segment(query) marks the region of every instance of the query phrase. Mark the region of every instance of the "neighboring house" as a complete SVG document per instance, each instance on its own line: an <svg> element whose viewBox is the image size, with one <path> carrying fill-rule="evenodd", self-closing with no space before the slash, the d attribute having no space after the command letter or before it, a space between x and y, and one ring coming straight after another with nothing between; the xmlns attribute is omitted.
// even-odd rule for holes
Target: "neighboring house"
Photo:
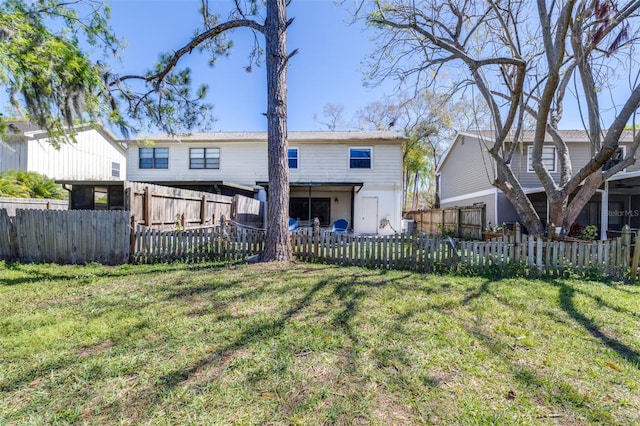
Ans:
<svg viewBox="0 0 640 426"><path fill-rule="evenodd" d="M328 226L339 218L347 219L351 230L357 233L388 234L400 231L402 202L402 143L404 138L394 132L289 132L290 216L306 225L317 216L322 226ZM269 190L266 133L247 132L243 133L199 133L181 136L152 136L143 140L126 141L127 147L128 180L144 182L215 192L226 195L255 193L259 197Z"/></svg>
<svg viewBox="0 0 640 426"><path fill-rule="evenodd" d="M501 191L490 184L496 175L496 168L487 150L492 144L492 132L482 131L480 132L463 132L458 134L443 159L437 171L437 179L440 179L440 198L442 207L465 206L481 203L486 205L486 227L516 222L518 218L514 208ZM582 225L597 225L604 239L608 230L619 231L626 223L633 229L640 228L640 164L636 163L609 179L598 191L585 207L576 222ZM511 167L545 225L548 221L548 212L546 195L537 176L531 167L531 153L533 132L526 132L521 145L514 155ZM591 154L585 131L566 130L560 132L567 144L572 161L573 170L577 171L590 160ZM556 178L560 175L555 148L551 139L548 135L543 148L543 162ZM632 131L624 131L621 137L619 150L611 159L622 158L633 139Z"/></svg>
<svg viewBox="0 0 640 426"><path fill-rule="evenodd" d="M18 122L11 124L6 136L0 140L0 171L5 171L13 169L39 173L56 180L126 180L126 156L124 148L108 130L101 128L95 128L84 126L77 129L76 141L61 144L58 149L49 143L48 133L27 122Z"/></svg>

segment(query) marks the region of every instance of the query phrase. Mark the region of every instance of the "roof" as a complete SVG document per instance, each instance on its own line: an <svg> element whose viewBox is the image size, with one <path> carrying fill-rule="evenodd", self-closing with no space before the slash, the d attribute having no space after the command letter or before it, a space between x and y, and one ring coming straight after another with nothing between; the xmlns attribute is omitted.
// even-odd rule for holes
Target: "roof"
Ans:
<svg viewBox="0 0 640 426"><path fill-rule="evenodd" d="M465 136L479 140L493 140L495 136L495 131L491 130L467 130L458 132L453 142L443 156L437 171L438 173L445 163L450 153L461 138ZM558 132L564 141L568 143L587 143L588 139L588 133L584 130L559 130ZM619 140L623 142L632 142L636 131L632 130L624 130ZM532 143L535 135L535 131L522 131L521 141L525 143ZM547 133L545 138L545 142L553 143L551 136Z"/></svg>
<svg viewBox="0 0 640 426"><path fill-rule="evenodd" d="M584 130L577 130L559 130L558 132L565 142L587 142L588 138L588 133ZM495 136L495 131L491 130L468 130L459 132L458 135L492 140ZM523 132L521 138L523 142L533 142L536 131L528 130ZM633 141L633 136L636 131L630 130L624 130L621 135L620 141ZM547 132L545 140L552 142L551 136Z"/></svg>
<svg viewBox="0 0 640 426"><path fill-rule="evenodd" d="M291 142L332 142L363 141L395 142L400 143L407 138L396 132L390 131L301 131L299 132L293 131L288 133L288 140ZM212 141L225 142L267 142L267 132L211 132L209 133L196 133L169 135L170 134L159 134L133 140L133 142L147 141L162 142L173 142L177 143L186 142L207 142Z"/></svg>
<svg viewBox="0 0 640 426"><path fill-rule="evenodd" d="M27 121L14 121L9 123L8 122L7 136L10 138L21 138L25 139L46 137L47 132L39 127L37 124ZM86 123L75 126L77 131L83 131L93 129L95 129L105 134L110 141L119 149L124 151L124 148L121 143L113 133L106 127L100 124L92 124Z"/></svg>

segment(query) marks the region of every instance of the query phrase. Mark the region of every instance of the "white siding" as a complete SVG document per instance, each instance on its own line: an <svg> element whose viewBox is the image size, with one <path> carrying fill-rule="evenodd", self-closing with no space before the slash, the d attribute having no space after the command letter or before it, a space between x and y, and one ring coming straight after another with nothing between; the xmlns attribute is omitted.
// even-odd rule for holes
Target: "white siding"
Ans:
<svg viewBox="0 0 640 426"><path fill-rule="evenodd" d="M396 231L400 233L402 216L401 208L402 202L402 187L400 183L381 186L367 185L366 183L361 190L356 195L354 202L354 232L361 232L359 212L361 212L361 204L364 197L378 197L378 212L377 216L379 222L388 219L389 225L383 227L378 229L378 233L386 235L392 234Z"/></svg>
<svg viewBox="0 0 640 426"><path fill-rule="evenodd" d="M298 169L290 169L290 182L295 183L320 183L328 185L332 183L363 183L362 187L354 200L355 213L363 196L375 196L379 198L378 216L381 220L388 218L391 226L380 229L380 233L393 233L392 228L399 231L401 223L401 202L402 156L400 140L382 143L365 140L315 141L290 139L289 145L298 149ZM127 152L128 179L132 181L155 182L175 182L222 181L251 186L268 180L267 145L265 141L228 141L224 140L179 142L158 140L151 146L156 148L169 147L169 169L139 169L139 148L147 145L131 142ZM220 169L189 170L189 148L220 147ZM325 196L332 198L331 221L351 216L350 189L344 191L324 191L320 187L313 190L313 197ZM349 169L349 147L372 147L372 169ZM291 196L307 196L308 189L293 188ZM356 213L353 226L358 233L358 218ZM340 202L335 203L336 193Z"/></svg>
<svg viewBox="0 0 640 426"><path fill-rule="evenodd" d="M154 148L169 147L169 160L168 169L139 169L139 148L145 146L131 143L127 152L128 176L130 181L155 182L180 181L196 182L201 181L224 181L253 186L256 182L267 180L267 148L265 143L259 142L232 143L226 142L216 143L198 142L191 142L187 143L171 143L167 144L159 143L153 144ZM220 169L189 169L189 148L206 148L207 147L220 148Z"/></svg>
<svg viewBox="0 0 640 426"><path fill-rule="evenodd" d="M26 170L27 166L27 144L23 141L3 141L0 145L0 171L15 170Z"/></svg>
<svg viewBox="0 0 640 426"><path fill-rule="evenodd" d="M383 184L400 180L402 175L402 157L400 145L370 145L364 144L360 145L350 144L298 144L299 152L299 168L290 170L290 181L295 182L365 182L369 184ZM349 147L367 146L372 148L372 169L349 169Z"/></svg>
<svg viewBox="0 0 640 426"><path fill-rule="evenodd" d="M126 157L124 152L116 147L115 143L105 134L97 130L92 129L79 132L76 143L62 144L58 150L49 143L47 138L31 139L24 143L28 148L27 170L43 174L54 179L77 180L126 180ZM112 177L112 162L120 163L120 178Z"/></svg>
<svg viewBox="0 0 640 426"><path fill-rule="evenodd" d="M491 182L495 177L495 168L493 161L481 142L478 139L467 136L459 136L459 139L455 141L445 161L440 168L441 180L441 186L440 190L442 199L446 199L486 190L493 188Z"/></svg>
<svg viewBox="0 0 640 426"><path fill-rule="evenodd" d="M127 162L129 181L187 181L191 182L204 181L224 181L253 186L256 182L266 182L268 178L267 147L265 142L210 142L165 143L157 142L153 148L169 147L169 169L139 169L139 148L145 146L131 143L128 152ZM349 169L348 149L354 144L304 144L291 142L291 146L299 148L299 158L298 169L290 169L290 182L366 182L372 184L382 184L401 180L402 175L401 144L372 146L372 169ZM189 148L216 147L220 148L220 169L189 169Z"/></svg>
<svg viewBox="0 0 640 426"><path fill-rule="evenodd" d="M527 165L528 157L527 152L528 148L532 144L525 144L522 152L518 151L516 152L512 161L512 170L524 188L540 188L541 184L535 172L527 172ZM592 158L589 145L586 143L573 142L568 144L572 167L574 174L578 172L583 166L589 162ZM551 174L553 178L559 181L560 176L559 169L560 167L559 160L557 160L557 172ZM631 166L626 169L627 173L640 170L639 164ZM544 146L552 146L551 141ZM620 144L624 146L629 144Z"/></svg>

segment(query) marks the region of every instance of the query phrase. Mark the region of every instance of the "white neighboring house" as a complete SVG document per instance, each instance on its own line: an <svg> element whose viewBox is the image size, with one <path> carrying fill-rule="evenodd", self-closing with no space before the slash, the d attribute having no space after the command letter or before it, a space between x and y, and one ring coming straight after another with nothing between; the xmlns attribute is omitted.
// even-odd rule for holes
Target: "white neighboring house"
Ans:
<svg viewBox="0 0 640 426"><path fill-rule="evenodd" d="M349 132L289 132L290 215L304 225L317 216L323 226L329 227L336 219L346 219L352 232L370 234L390 234L400 231L402 215L402 144L405 138L394 132L353 131ZM178 136L158 135L139 140L127 141L127 172L128 180L201 190L229 195L236 193L247 195L258 194L263 189L268 193L267 133L261 132L238 132L234 133L198 133Z"/></svg>
<svg viewBox="0 0 640 426"><path fill-rule="evenodd" d="M85 126L77 129L76 141L63 144L57 149L49 143L48 134L31 123L25 122L16 122L11 125L7 135L0 142L0 171L15 170L20 170L39 173L56 180L126 180L126 154L124 148L107 129Z"/></svg>

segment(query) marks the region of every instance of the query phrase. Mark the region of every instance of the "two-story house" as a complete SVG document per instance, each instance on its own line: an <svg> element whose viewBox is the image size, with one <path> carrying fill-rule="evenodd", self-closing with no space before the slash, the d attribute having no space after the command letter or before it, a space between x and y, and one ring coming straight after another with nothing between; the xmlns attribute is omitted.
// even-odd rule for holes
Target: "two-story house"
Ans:
<svg viewBox="0 0 640 426"><path fill-rule="evenodd" d="M94 180L98 181L121 180L126 179L126 156L125 149L109 131L100 127L83 126L76 129L77 133L74 140L62 144L57 148L50 143L48 133L31 123L27 122L17 122L11 124L6 135L0 142L0 171L19 170L38 173L57 180Z"/></svg>
<svg viewBox="0 0 640 426"><path fill-rule="evenodd" d="M496 174L495 165L486 148L492 145L492 131L460 132L446 153L437 171L437 177L440 181L440 198L442 207L465 206L481 203L486 205L486 226L491 226L514 222L518 220L515 210L504 194L491 184ZM585 207L577 220L581 225L597 225L601 232L601 237L605 239L607 230L619 230L626 224L635 229L640 228L640 164L636 163L608 180ZM542 220L547 224L548 214L546 195L538 178L533 169L531 156L533 132L525 132L522 142L518 148L511 163L511 167ZM574 172L585 164L591 159L589 143L585 132L576 130L564 130L560 132L568 146ZM559 170L555 147L549 135L543 150L543 161L547 169L558 178ZM623 156L633 140L632 131L624 131L621 137L619 150L613 158Z"/></svg>
<svg viewBox="0 0 640 426"><path fill-rule="evenodd" d="M323 226L328 226L334 221L341 218L348 220L350 229L358 233L385 234L400 231L402 202L402 143L404 138L394 132L355 131L351 132L289 132L288 162L290 177L290 216L305 224L317 216ZM127 141L127 173L129 180L174 186L229 195L237 193L248 196L252 192L269 195L267 149L267 134L263 132L197 133L182 136L158 135L140 140Z"/></svg>

